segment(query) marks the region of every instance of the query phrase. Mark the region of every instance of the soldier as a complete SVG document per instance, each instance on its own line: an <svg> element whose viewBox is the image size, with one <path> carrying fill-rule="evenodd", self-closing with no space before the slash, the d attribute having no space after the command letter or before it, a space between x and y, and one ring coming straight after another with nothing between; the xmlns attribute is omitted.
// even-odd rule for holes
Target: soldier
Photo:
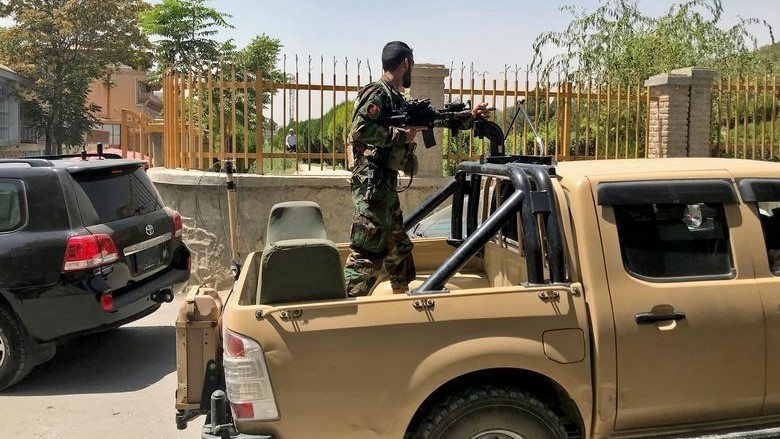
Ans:
<svg viewBox="0 0 780 439"><path fill-rule="evenodd" d="M414 153L414 136L426 127L394 127L381 125L381 117L401 108L406 100L400 90L411 86L411 73L414 64L412 50L406 43L394 41L385 45L382 52L383 75L379 80L363 88L358 95L349 136L352 156L350 165L352 170L351 191L355 207L352 224L350 241L351 252L346 261L345 270L346 289L349 296L367 295L373 287L383 267L387 273L394 293L399 294L408 291L409 282L415 278L416 274L411 252L412 244L403 228L403 217L396 189L399 169L411 177L416 171L417 162ZM483 103L473 109L464 124L469 126L475 117L487 117L487 104Z"/></svg>

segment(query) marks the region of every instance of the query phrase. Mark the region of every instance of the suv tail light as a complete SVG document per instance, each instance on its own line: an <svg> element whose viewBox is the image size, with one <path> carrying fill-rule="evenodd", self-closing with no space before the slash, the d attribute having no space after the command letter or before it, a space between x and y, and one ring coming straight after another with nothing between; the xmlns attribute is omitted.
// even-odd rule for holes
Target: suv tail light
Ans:
<svg viewBox="0 0 780 439"><path fill-rule="evenodd" d="M173 221L173 225L174 237L178 237L182 235L183 231L183 225L182 218L179 212L174 210L171 214Z"/></svg>
<svg viewBox="0 0 780 439"><path fill-rule="evenodd" d="M119 259L119 254L115 245L110 236L103 234L93 234L95 235L76 236L70 237L67 242L63 266L63 271L66 272L76 271L98 267L112 263Z"/></svg>
<svg viewBox="0 0 780 439"><path fill-rule="evenodd" d="M235 419L268 420L278 419L279 414L269 376L262 347L255 341L238 335L225 329L223 340L224 345L223 362L227 394Z"/></svg>

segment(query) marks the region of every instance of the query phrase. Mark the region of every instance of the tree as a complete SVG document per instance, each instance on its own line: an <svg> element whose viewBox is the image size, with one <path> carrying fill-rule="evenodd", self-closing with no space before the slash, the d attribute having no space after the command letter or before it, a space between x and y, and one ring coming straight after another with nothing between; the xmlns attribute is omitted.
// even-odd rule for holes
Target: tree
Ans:
<svg viewBox="0 0 780 439"><path fill-rule="evenodd" d="M29 117L38 133L46 135L46 153L61 153L63 145L70 146L81 144L87 131L98 121L93 114L100 107L86 102L90 83L106 74L109 68L121 63L138 68L149 67L148 40L139 33L136 16L147 5L141 0L10 0L0 7L0 16L13 18L13 26L0 29L0 61L30 79L32 84L21 96L25 113Z"/></svg>
<svg viewBox="0 0 780 439"><path fill-rule="evenodd" d="M152 77L159 79L165 72L194 73L202 72L213 63L233 53L235 48L231 41L220 43L212 38L222 29L234 28L227 21L231 16L204 5L204 0L163 0L163 2L139 14L140 27L146 36L159 38L154 42L155 49L154 54L155 70Z"/></svg>
<svg viewBox="0 0 780 439"><path fill-rule="evenodd" d="M674 5L662 16L657 18L643 15L635 0L606 0L592 13L569 6L562 7L574 17L563 32L549 31L538 36L533 45L535 53L531 68L541 68L546 74L556 70L571 73L575 72L594 77L607 77L614 81L638 83L655 74L667 72L675 68L690 66L713 67L724 73L763 69L766 63L754 51L758 41L748 28L755 25L765 25L772 38L771 29L765 21L741 18L737 24L727 29L720 28L723 9L720 0L694 0ZM550 48L559 52L544 63L542 53Z"/></svg>

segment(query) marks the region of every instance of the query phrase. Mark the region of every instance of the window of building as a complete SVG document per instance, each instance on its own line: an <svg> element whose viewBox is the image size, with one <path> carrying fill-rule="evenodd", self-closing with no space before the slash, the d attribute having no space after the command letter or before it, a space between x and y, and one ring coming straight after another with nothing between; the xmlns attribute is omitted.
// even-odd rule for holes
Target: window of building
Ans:
<svg viewBox="0 0 780 439"><path fill-rule="evenodd" d="M98 130L105 131L109 133L109 145L113 147L119 147L120 145L121 130L120 125L116 124L103 124L98 126Z"/></svg>
<svg viewBox="0 0 780 439"><path fill-rule="evenodd" d="M613 206L616 220L622 256L625 268L633 275L654 279L704 277L728 277L732 275L733 267L729 242L729 235L723 203L662 204L650 203L648 204L630 204Z"/></svg>

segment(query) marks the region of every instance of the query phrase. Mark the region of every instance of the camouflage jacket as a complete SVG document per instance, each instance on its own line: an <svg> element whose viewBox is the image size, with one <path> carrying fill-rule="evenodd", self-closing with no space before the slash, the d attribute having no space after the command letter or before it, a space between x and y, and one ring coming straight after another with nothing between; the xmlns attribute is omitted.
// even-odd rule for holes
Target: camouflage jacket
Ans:
<svg viewBox="0 0 780 439"><path fill-rule="evenodd" d="M358 93L349 134L349 141L355 161L360 162L367 151L383 148L389 148L406 144L406 132L400 128L389 126L384 126L379 123L380 118L402 107L405 101L403 95L389 82L383 78L366 86Z"/></svg>

